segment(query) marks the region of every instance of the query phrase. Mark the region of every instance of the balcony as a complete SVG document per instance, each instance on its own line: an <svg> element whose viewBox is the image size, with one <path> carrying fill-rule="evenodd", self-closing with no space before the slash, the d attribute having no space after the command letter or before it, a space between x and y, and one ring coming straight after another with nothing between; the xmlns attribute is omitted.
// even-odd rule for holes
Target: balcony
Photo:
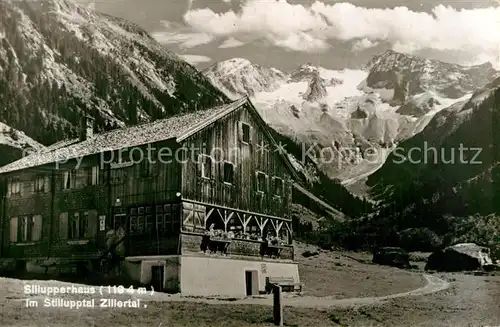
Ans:
<svg viewBox="0 0 500 327"><path fill-rule="evenodd" d="M271 261L280 260L293 261L294 257L294 250L292 245L284 244L271 244L262 240L255 240L247 238L241 235L230 238L218 237L212 237L203 233L181 232L181 254L195 254L211 256L218 256L236 259L251 260L260 260Z"/></svg>

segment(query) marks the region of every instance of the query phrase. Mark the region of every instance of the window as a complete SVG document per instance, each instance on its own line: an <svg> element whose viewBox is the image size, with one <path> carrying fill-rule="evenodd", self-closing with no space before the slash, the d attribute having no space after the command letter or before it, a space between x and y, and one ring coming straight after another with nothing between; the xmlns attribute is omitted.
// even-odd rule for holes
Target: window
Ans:
<svg viewBox="0 0 500 327"><path fill-rule="evenodd" d="M257 172L256 176L257 180L257 191L262 193L266 193L267 191L267 176L265 173L261 172Z"/></svg>
<svg viewBox="0 0 500 327"><path fill-rule="evenodd" d="M20 226L20 241L23 242L31 241L34 222L32 217L21 217Z"/></svg>
<svg viewBox="0 0 500 327"><path fill-rule="evenodd" d="M98 215L96 210L90 210L86 211L70 212L72 213L65 212L60 214L59 225L59 233L60 239L66 239L75 240L95 237L97 232L97 221Z"/></svg>
<svg viewBox="0 0 500 327"><path fill-rule="evenodd" d="M250 126L247 124L242 124L242 141L248 143L250 143Z"/></svg>
<svg viewBox="0 0 500 327"><path fill-rule="evenodd" d="M252 127L248 124L243 122L239 122L238 126L239 140L244 143L248 143L247 144L251 143L251 135Z"/></svg>
<svg viewBox="0 0 500 327"><path fill-rule="evenodd" d="M89 170L89 185L98 185L99 183L99 175L100 171L99 166L91 166Z"/></svg>
<svg viewBox="0 0 500 327"><path fill-rule="evenodd" d="M178 210L178 205L166 204L162 206L162 205L157 206L156 211L156 230L159 235L175 235L180 229L180 214Z"/></svg>
<svg viewBox="0 0 500 327"><path fill-rule="evenodd" d="M130 219L129 230L130 234L148 234L152 233L153 229L153 217L152 212L153 207L147 206L148 207L130 208Z"/></svg>
<svg viewBox="0 0 500 327"><path fill-rule="evenodd" d="M11 195L17 195L21 194L22 184L19 180L13 179L15 180L11 180L8 184L8 194Z"/></svg>
<svg viewBox="0 0 500 327"><path fill-rule="evenodd" d="M278 177L273 177L273 194L277 196L282 197L284 193L283 190L283 179L282 179Z"/></svg>
<svg viewBox="0 0 500 327"><path fill-rule="evenodd" d="M200 155L200 162L201 166L200 169L201 173L201 177L204 178L211 179L212 177L212 172L213 166L212 159L210 156L204 155Z"/></svg>
<svg viewBox="0 0 500 327"><path fill-rule="evenodd" d="M14 243L17 242L25 242L40 241L42 234L42 216L38 215L31 215L29 216L15 217L10 219L10 241Z"/></svg>
<svg viewBox="0 0 500 327"><path fill-rule="evenodd" d="M76 181L76 171L74 170L68 170L63 172L63 189L71 189L75 187Z"/></svg>
<svg viewBox="0 0 500 327"><path fill-rule="evenodd" d="M85 237L87 231L88 225L88 212L76 212L69 218L71 218L69 223L69 233L68 238L71 239L80 239Z"/></svg>
<svg viewBox="0 0 500 327"><path fill-rule="evenodd" d="M48 192L49 190L49 177L47 176L38 176L35 178L34 185L34 191L39 193Z"/></svg>
<svg viewBox="0 0 500 327"><path fill-rule="evenodd" d="M224 162L223 167L223 179L224 183L233 184L234 182L234 166L232 163L228 162Z"/></svg>

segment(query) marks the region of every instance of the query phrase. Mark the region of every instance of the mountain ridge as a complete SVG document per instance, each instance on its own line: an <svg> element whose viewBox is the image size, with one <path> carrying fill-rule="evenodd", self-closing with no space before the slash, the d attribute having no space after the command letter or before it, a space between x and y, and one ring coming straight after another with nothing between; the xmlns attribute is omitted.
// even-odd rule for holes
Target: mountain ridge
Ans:
<svg viewBox="0 0 500 327"><path fill-rule="evenodd" d="M104 130L163 117L194 107L203 108L227 102L228 98L211 84L200 72L158 43L143 29L125 20L96 12L66 0L47 0L34 2L24 1L1 1L0 6L0 70L4 72L0 78L0 119L14 128L22 130L31 137L47 145L62 139L77 136L80 121L84 115L89 114L95 118L96 130ZM30 121L40 122L36 127Z"/></svg>
<svg viewBox="0 0 500 327"><path fill-rule="evenodd" d="M355 182L379 167L386 155L394 145L420 132L436 113L456 102L468 99L476 89L490 81L498 72L486 64L468 67L419 58L390 50L376 56L365 66L365 70L354 70L332 71L306 63L291 71L278 73L280 77L273 81L268 78L278 70L255 65L255 73L263 72L263 76L248 76L248 69L243 72L232 64L231 59L217 63L205 70L204 74L230 97L235 98L247 93L272 127L300 143L306 144L317 143L322 147L331 147L334 142L351 153L346 156L335 151L335 164L341 168L324 167L331 178L340 178L346 185ZM369 148L374 149L380 160L375 163L368 163L363 153ZM267 87L254 87L251 83L238 83L242 80L267 80ZM229 78L217 71L231 72ZM450 91L451 80L458 86ZM246 68L253 64L245 59ZM433 75L442 76L433 82ZM239 92L227 92L230 88ZM316 90L311 97L311 89Z"/></svg>
<svg viewBox="0 0 500 327"><path fill-rule="evenodd" d="M435 217L442 214L464 215L478 213L487 214L500 212L500 206L496 205L496 195L499 191L499 180L500 147L498 143L498 125L500 121L500 77L476 93L469 101L459 103L438 113L421 133L407 140L400 145L403 153L407 153L409 149L435 148L425 162L396 164L391 156L381 169L368 178L369 185L373 186L375 196L384 203L395 202L399 207L418 206L413 210L426 210L427 214ZM428 202L421 203L415 199L420 196ZM464 148L470 152L457 153L460 147ZM402 202L400 196L408 199ZM470 149L476 149L475 153Z"/></svg>

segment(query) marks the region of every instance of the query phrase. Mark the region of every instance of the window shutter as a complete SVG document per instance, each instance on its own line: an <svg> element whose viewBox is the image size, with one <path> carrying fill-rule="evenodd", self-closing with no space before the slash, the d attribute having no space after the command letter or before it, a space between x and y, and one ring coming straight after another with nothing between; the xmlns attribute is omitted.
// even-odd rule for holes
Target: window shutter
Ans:
<svg viewBox="0 0 500 327"><path fill-rule="evenodd" d="M90 210L88 214L88 219L86 232L84 236L86 238L95 238L97 231L97 222L98 214L96 210Z"/></svg>
<svg viewBox="0 0 500 327"><path fill-rule="evenodd" d="M89 186L94 185L94 168L92 167L90 167L84 170L85 178L85 184Z"/></svg>
<svg viewBox="0 0 500 327"><path fill-rule="evenodd" d="M40 215L35 215L33 218L33 225L32 240L34 241L38 241L41 239L42 235L42 216Z"/></svg>
<svg viewBox="0 0 500 327"><path fill-rule="evenodd" d="M243 125L241 121L238 121L238 140L241 142L243 139Z"/></svg>
<svg viewBox="0 0 500 327"><path fill-rule="evenodd" d="M17 242L18 234L18 219L17 217L13 217L10 221L10 241L13 242Z"/></svg>
<svg viewBox="0 0 500 327"><path fill-rule="evenodd" d="M19 181L18 184L19 182L19 188L20 192L19 193L22 197L24 193L24 186L25 186L23 182Z"/></svg>
<svg viewBox="0 0 500 327"><path fill-rule="evenodd" d="M92 185L98 185L100 182L100 171L99 166L93 166L92 169Z"/></svg>
<svg viewBox="0 0 500 327"><path fill-rule="evenodd" d="M66 172L63 172L63 181L62 181L63 183L62 188L65 189L67 188L69 176L69 172L68 171L64 171Z"/></svg>
<svg viewBox="0 0 500 327"><path fill-rule="evenodd" d="M203 155L201 154L199 154L198 157L197 165L198 173L197 175L201 177L203 176Z"/></svg>
<svg viewBox="0 0 500 327"><path fill-rule="evenodd" d="M214 160L211 156L210 159L210 164L211 174L211 178L214 179L216 175L216 169Z"/></svg>
<svg viewBox="0 0 500 327"><path fill-rule="evenodd" d="M254 129L253 126L249 126L249 140L251 144L255 144L257 143L256 136L254 133Z"/></svg>
<svg viewBox="0 0 500 327"><path fill-rule="evenodd" d="M68 237L68 213L66 212L60 214L59 225L59 238L62 239L67 239Z"/></svg>
<svg viewBox="0 0 500 327"><path fill-rule="evenodd" d="M44 179L44 191L45 193L50 192L50 180L49 176L45 176Z"/></svg>

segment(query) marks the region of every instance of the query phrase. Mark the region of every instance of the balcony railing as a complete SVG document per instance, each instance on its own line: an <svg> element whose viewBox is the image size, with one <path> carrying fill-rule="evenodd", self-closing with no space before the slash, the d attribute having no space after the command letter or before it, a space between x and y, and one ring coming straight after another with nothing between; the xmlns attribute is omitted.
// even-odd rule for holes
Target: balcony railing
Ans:
<svg viewBox="0 0 500 327"><path fill-rule="evenodd" d="M270 259L293 260L294 256L293 246L289 245L273 245L263 241L235 238L230 239L226 238L215 238L199 233L182 232L181 237L181 254L192 253L201 253L223 255L230 257L248 257L264 259Z"/></svg>

